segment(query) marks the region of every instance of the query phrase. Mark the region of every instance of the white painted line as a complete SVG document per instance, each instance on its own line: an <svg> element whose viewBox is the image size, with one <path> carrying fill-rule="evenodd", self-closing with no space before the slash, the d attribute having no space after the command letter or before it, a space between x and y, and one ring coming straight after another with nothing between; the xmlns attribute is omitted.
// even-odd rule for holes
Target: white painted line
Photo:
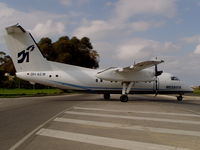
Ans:
<svg viewBox="0 0 200 150"><path fill-rule="evenodd" d="M62 114L67 110L71 109L73 107L69 107L71 108L66 109L63 111L57 114L42 124L40 125L35 129L29 133L19 141L10 148L8 149L11 150L15 150L16 149L29 138L36 132L49 122L51 121L61 114Z"/></svg>
<svg viewBox="0 0 200 150"><path fill-rule="evenodd" d="M154 121L163 122L178 123L189 124L200 125L200 121L195 121L183 120L179 120L175 119L177 120L167 119L160 118L144 117L139 117L129 116L119 115L103 114L94 113L90 112L92 113L81 112L68 111L64 112L67 114L82 115L90 116L101 117L117 118L125 119L138 120Z"/></svg>
<svg viewBox="0 0 200 150"><path fill-rule="evenodd" d="M55 118L54 121L66 123L71 123L83 125L95 126L100 127L115 128L124 129L135 130L151 132L161 133L168 134L182 135L191 136L196 136L200 137L200 132L198 131L193 131L179 130L175 129L159 128L149 127L139 126L135 126L126 124L110 123L106 122L90 121L75 119L59 118Z"/></svg>
<svg viewBox="0 0 200 150"><path fill-rule="evenodd" d="M193 114L179 113L162 112L148 111L138 111L128 110L124 110L108 109L104 109L94 108L78 107L72 107L75 109L87 110L100 111L116 112L134 113L149 114L165 115L179 116L190 117L200 117L200 115Z"/></svg>
<svg viewBox="0 0 200 150"><path fill-rule="evenodd" d="M187 149L174 147L172 146L168 146L157 144L153 144L149 143L139 142L127 140L118 139L105 137L97 136L92 135L75 133L49 129L42 129L36 134L38 135L61 139L85 143L98 145L124 149L131 150L171 150L189 150Z"/></svg>

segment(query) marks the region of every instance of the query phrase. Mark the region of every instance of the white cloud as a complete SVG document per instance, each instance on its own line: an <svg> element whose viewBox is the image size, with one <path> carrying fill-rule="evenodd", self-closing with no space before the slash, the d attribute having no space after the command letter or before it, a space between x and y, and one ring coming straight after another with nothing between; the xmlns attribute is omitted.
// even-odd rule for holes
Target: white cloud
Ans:
<svg viewBox="0 0 200 150"><path fill-rule="evenodd" d="M198 0L197 5L200 6L200 2Z"/></svg>
<svg viewBox="0 0 200 150"><path fill-rule="evenodd" d="M195 36L187 37L183 38L182 41L185 42L189 44L196 43L200 43L200 35L193 35Z"/></svg>
<svg viewBox="0 0 200 150"><path fill-rule="evenodd" d="M111 38L115 38L115 40L120 36L118 35L126 37L128 35L134 32L143 32L149 30L153 28L157 28L162 26L163 24L164 26L164 22L142 21L129 22L119 23L114 22L116 21L110 20L106 21L102 20L96 20L90 21L84 20L82 25L74 31L74 35L78 36L79 37L87 36L95 40L99 40Z"/></svg>
<svg viewBox="0 0 200 150"><path fill-rule="evenodd" d="M91 0L59 0L61 4L65 5L66 6L71 6L72 4L76 4L80 6L89 2Z"/></svg>
<svg viewBox="0 0 200 150"><path fill-rule="evenodd" d="M73 0L60 0L60 3L66 6L67 6L71 5L72 1Z"/></svg>
<svg viewBox="0 0 200 150"><path fill-rule="evenodd" d="M12 16L11 15L15 12L14 9L10 8L8 8L5 4L0 2L0 18Z"/></svg>
<svg viewBox="0 0 200 150"><path fill-rule="evenodd" d="M106 6L110 7L108 6L114 6L114 2L109 1L105 3L105 7Z"/></svg>
<svg viewBox="0 0 200 150"><path fill-rule="evenodd" d="M56 34L56 35L60 35L64 34L65 26L62 22L53 22L52 20L48 20L44 23L37 23L35 27L33 28L32 32L39 37L46 36L52 36Z"/></svg>
<svg viewBox="0 0 200 150"><path fill-rule="evenodd" d="M194 54L200 54L200 44L198 46L197 44L195 51L194 49Z"/></svg>
<svg viewBox="0 0 200 150"><path fill-rule="evenodd" d="M110 37L112 34L114 38L117 34L121 35L125 35L129 34L133 32L143 32L153 28L157 28L165 24L164 21L150 21L146 20L134 21L130 21L129 18L134 17L141 14L144 15L166 16L168 17L173 16L176 14L176 0L139 0L141 1L135 0L117 0L119 1L115 3L116 4L112 3L115 7L111 18L107 20L93 20L89 21L85 20L82 23L79 28L78 28L74 31L74 35L83 36L88 36L97 39L101 38Z"/></svg>
<svg viewBox="0 0 200 150"><path fill-rule="evenodd" d="M151 22L143 21L139 21L135 22L129 24L131 25L129 25L132 30L135 31L140 32L141 31L145 31L149 29L159 27L163 25L165 23L163 22L153 22L149 21Z"/></svg>
<svg viewBox="0 0 200 150"><path fill-rule="evenodd" d="M193 54L200 54L200 35L194 35L190 37L186 37L180 40L184 42L187 44L193 44L191 45L197 44L197 45L194 51L193 50Z"/></svg>
<svg viewBox="0 0 200 150"><path fill-rule="evenodd" d="M93 21L84 21L84 24L75 30L74 34L81 37L84 36L94 37L97 36L95 37L99 36L98 37L105 33L107 33L107 32L112 30L115 29L115 25L113 25L108 22L101 20L95 20Z"/></svg>
<svg viewBox="0 0 200 150"><path fill-rule="evenodd" d="M117 51L117 57L122 60L137 59L150 59L157 56L161 56L164 54L171 53L169 52L175 51L179 49L179 46L171 42L166 42L162 43L157 41L141 39L134 39L126 43L125 43L118 48Z"/></svg>
<svg viewBox="0 0 200 150"><path fill-rule="evenodd" d="M198 85L200 84L199 73L200 67L200 63L199 58L200 60L200 55L186 55L182 56L166 56L165 59L165 63L159 68L163 68L165 72L170 72L177 76L182 80L186 81L188 85ZM185 80L186 79L188 80Z"/></svg>
<svg viewBox="0 0 200 150"><path fill-rule="evenodd" d="M50 12L36 11L26 12L20 11L10 7L3 3L0 3L0 21L1 19L0 26L0 36L2 41L3 41L2 36L5 27L19 23L25 28L28 29L30 29L37 38L41 38L41 37L50 35L51 36L55 37L59 35L64 34L65 26L66 26L66 22L68 18L68 16L64 15L49 13Z"/></svg>
<svg viewBox="0 0 200 150"><path fill-rule="evenodd" d="M74 35L81 36L88 36L97 40L104 38L112 37L116 37L118 35L122 35L126 36L131 33L136 32L143 32L151 29L160 27L166 23L163 21L147 21L149 20L130 21L129 18L134 17L139 14L147 15L166 16L168 17L176 14L176 6L175 4L176 0L167 0L169 1L163 0L139 0L141 1L133 0L117 0L119 1L114 4L113 2L113 6L115 6L112 17L110 19L106 20L93 20L89 21L84 19L82 23L79 28L78 28L74 31Z"/></svg>
<svg viewBox="0 0 200 150"><path fill-rule="evenodd" d="M173 17L176 13L176 3L175 5L176 0L119 0L116 4L116 14L118 17L118 19L123 21L128 19L137 15L155 15L169 17Z"/></svg>

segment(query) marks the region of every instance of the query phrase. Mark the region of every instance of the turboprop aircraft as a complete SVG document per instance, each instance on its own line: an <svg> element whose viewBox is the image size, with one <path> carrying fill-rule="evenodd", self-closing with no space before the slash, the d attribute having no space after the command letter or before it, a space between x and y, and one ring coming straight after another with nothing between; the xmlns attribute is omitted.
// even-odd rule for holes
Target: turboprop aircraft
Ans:
<svg viewBox="0 0 200 150"><path fill-rule="evenodd" d="M105 69L92 69L65 64L49 61L45 59L40 51L38 46L31 34L23 28L18 24L6 28L6 32L5 39L7 46L10 51L11 57L17 72L16 71L16 76L21 79L26 80L32 83L38 83L62 89L68 89L86 92L95 93L99 93L104 94L104 99L110 99L110 94L116 94L122 93L120 98L121 102L128 102L128 94L162 94L177 94L177 100L182 102L184 93L188 93L193 91L190 87L185 84L176 77L171 74L167 73L163 73L163 71L158 71L157 66L158 64L163 63L163 60L153 60L137 63L128 67L120 68L112 67ZM154 69L150 70L149 68L154 66Z"/></svg>

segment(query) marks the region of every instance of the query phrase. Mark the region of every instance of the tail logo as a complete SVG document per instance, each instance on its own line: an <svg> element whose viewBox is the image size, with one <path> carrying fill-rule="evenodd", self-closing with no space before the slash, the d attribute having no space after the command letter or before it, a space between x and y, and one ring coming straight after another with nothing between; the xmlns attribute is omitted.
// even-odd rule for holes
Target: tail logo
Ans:
<svg viewBox="0 0 200 150"><path fill-rule="evenodd" d="M33 51L35 47L36 46L32 45L28 47L27 46L26 50L22 50L22 51L18 53L18 63L23 63L25 60L25 62L29 62L29 53Z"/></svg>

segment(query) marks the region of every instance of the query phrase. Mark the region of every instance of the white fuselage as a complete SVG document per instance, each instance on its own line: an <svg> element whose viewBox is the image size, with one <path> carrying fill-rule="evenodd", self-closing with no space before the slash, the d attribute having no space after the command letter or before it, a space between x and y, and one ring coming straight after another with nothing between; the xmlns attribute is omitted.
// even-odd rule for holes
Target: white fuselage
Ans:
<svg viewBox="0 0 200 150"><path fill-rule="evenodd" d="M101 93L122 93L122 82L114 80L103 80L98 77L97 73L103 70L98 70L85 68L76 66L63 64L49 61L52 71L34 71L18 72L17 75L20 78L31 82L38 83L59 88L64 89L68 89L88 92ZM163 94L167 93L171 93L183 94L188 92L192 92L191 88L175 77L168 73L164 73L158 77L158 85L156 89L156 85L155 80L154 71L145 69L138 73L136 77L135 72L132 76L131 73L128 75L131 81L135 83L131 89L130 93L154 93L157 89L157 93ZM147 75L151 75L152 79L145 80ZM134 75L136 80L134 82ZM112 79L112 76L109 78Z"/></svg>

